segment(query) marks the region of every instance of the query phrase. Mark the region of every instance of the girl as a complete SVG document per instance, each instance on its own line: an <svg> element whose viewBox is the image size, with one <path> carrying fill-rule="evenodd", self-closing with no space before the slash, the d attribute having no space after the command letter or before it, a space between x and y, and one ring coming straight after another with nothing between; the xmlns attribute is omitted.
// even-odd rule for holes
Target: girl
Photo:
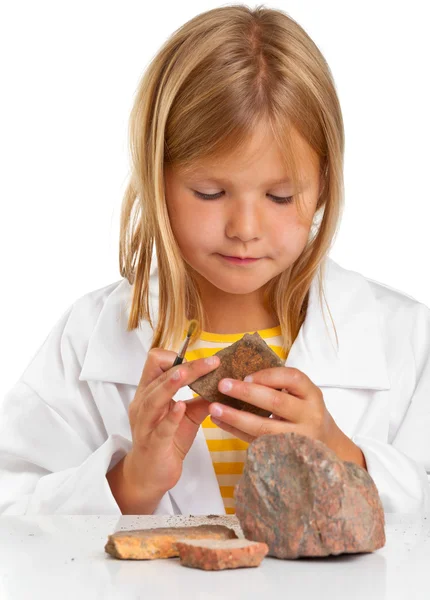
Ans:
<svg viewBox="0 0 430 600"><path fill-rule="evenodd" d="M337 265L328 256L342 212L344 135L341 111L330 69L315 44L295 21L279 10L234 5L213 9L186 22L163 46L142 78L130 119L132 170L121 217L120 256L121 280L78 299L61 317L19 380L2 401L0 420L0 503L2 514L66 513L200 514L234 512L234 486L240 476L248 444L262 434L294 431L322 441L342 459L356 462L373 477L386 511L417 512L430 509L429 481L430 463L430 309L412 298ZM285 366L257 372L249 381L220 381L221 391L271 411L274 418L264 418L192 396L188 385L220 364L209 360L219 349L256 330L285 362ZM191 318L199 321L183 364L171 368Z"/></svg>

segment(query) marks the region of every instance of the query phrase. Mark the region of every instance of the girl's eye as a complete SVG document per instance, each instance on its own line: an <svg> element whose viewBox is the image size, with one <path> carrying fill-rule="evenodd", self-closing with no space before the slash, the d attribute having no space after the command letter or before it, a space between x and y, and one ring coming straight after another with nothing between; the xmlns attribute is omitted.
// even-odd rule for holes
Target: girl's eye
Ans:
<svg viewBox="0 0 430 600"><path fill-rule="evenodd" d="M219 198L222 194L222 192L216 194L210 195L211 194L206 194L196 191L194 191L194 194L198 197L202 199L209 200L214 200Z"/></svg>
<svg viewBox="0 0 430 600"><path fill-rule="evenodd" d="M282 204L289 204L293 202L293 196L285 197L280 197L272 195L269 194L269 195L275 203Z"/></svg>
<svg viewBox="0 0 430 600"><path fill-rule="evenodd" d="M209 194L205 194L194 190L194 194L198 197L205 200L213 200L217 199L222 196L223 192L220 192L216 194L211 195ZM287 197L280 197L269 194L268 195L275 203L282 204L288 204L292 202L293 200L293 196Z"/></svg>

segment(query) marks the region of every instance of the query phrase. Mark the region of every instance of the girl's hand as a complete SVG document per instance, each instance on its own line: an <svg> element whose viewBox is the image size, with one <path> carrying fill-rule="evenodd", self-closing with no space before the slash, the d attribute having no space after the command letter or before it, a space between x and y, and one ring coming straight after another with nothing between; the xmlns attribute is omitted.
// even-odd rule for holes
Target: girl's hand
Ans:
<svg viewBox="0 0 430 600"><path fill-rule="evenodd" d="M219 366L219 357L213 357L213 363L209 364L206 359L199 359L171 367L177 353L163 349L155 348L149 352L135 396L129 406L129 418L132 435L132 448L124 460L124 473L128 486L137 492L141 489L143 497L146 491L156 491L160 494L172 488L180 478L183 460L190 449L201 423L209 413L209 402L199 396L186 401L175 402L172 397L182 387L191 383Z"/></svg>
<svg viewBox="0 0 430 600"><path fill-rule="evenodd" d="M365 468L365 461L360 449L339 429L326 407L322 391L299 369L287 367L275 367L259 371L242 381L230 379L222 379L217 387L221 392L272 412L272 419L255 415L247 411L241 411L219 403L210 403L209 410L213 421L222 429L247 442L251 442L264 434L274 434L286 432L295 432L322 442L335 451L342 460L351 460ZM231 389L227 389L223 384L231 382Z"/></svg>

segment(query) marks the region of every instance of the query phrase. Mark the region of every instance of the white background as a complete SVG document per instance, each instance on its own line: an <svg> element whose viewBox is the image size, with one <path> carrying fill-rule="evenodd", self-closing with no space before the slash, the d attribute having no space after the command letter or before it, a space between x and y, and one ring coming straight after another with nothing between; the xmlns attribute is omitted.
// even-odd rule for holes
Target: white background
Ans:
<svg viewBox="0 0 430 600"><path fill-rule="evenodd" d="M1 395L17 380L60 316L78 297L120 279L118 261L119 212L129 170L128 120L138 82L149 61L172 32L193 16L223 3L185 0L181 2L109 1L4 1L0 2L1 107L0 114L0 172L2 287L1 334L2 346ZM429 188L430 91L429 78L430 38L428 34L430 7L428 0L403 2L375 0L348 1L340 0L282 0L264 5L282 10L298 21L320 48L331 68L342 106L346 133L345 175L346 205L340 231L330 256L341 265L404 292L430 307L430 283L428 221L430 198Z"/></svg>

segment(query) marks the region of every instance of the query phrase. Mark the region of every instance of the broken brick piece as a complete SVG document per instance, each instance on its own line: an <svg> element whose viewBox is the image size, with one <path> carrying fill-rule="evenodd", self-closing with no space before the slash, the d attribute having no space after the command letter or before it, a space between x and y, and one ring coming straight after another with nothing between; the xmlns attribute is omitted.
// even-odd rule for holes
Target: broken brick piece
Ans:
<svg viewBox="0 0 430 600"><path fill-rule="evenodd" d="M175 542L179 539L202 539L209 538L219 540L233 539L238 537L234 530L223 525L198 525L200 526L158 528L122 531L116 532L108 536L108 540L105 546L105 551L109 554L116 558L125 559L152 559L177 557L178 553Z"/></svg>
<svg viewBox="0 0 430 600"><path fill-rule="evenodd" d="M207 539L185 540L181 539L176 542L181 565L206 570L215 570L232 569L244 567L258 567L268 552L268 546L264 543L251 541L246 539L237 539L221 540Z"/></svg>

